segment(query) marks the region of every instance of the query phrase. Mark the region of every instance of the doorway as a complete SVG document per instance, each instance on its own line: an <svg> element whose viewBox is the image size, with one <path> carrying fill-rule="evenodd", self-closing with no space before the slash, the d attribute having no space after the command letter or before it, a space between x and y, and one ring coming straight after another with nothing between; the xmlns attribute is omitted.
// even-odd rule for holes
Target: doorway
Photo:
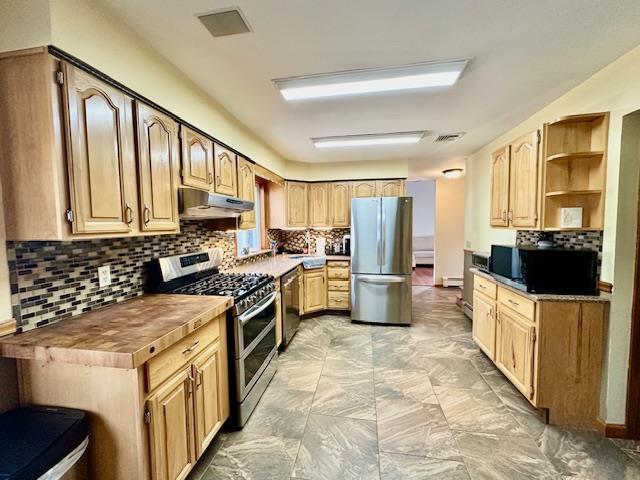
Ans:
<svg viewBox="0 0 640 480"><path fill-rule="evenodd" d="M413 228L412 249L413 261L412 284L416 286L434 286L434 236L435 214L435 180L419 180L417 181L407 181L406 186L406 195L413 197Z"/></svg>

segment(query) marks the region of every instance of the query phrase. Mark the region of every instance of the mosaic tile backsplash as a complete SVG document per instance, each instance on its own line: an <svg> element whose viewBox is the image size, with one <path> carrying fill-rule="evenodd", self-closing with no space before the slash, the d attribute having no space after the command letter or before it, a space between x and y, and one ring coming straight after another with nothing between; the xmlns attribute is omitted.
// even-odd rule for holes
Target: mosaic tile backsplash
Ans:
<svg viewBox="0 0 640 480"><path fill-rule="evenodd" d="M322 237L326 238L325 253L333 253L328 250L337 242L341 247L344 236L350 234L350 228L336 228L329 230L318 230L314 229L298 230L268 230L269 237L276 242L279 249L284 249L288 251L301 251L307 247L307 233L308 231L312 251L315 251L316 245L316 239Z"/></svg>
<svg viewBox="0 0 640 480"><path fill-rule="evenodd" d="M235 258L235 234L211 230L205 222L181 222L181 234L125 238L56 242L7 242L13 311L20 330L24 331L140 295L145 291L146 279L146 263L153 258L196 251L217 247L224 251L222 269L232 267L238 264L259 260L270 254L253 257L240 261ZM108 287L100 288L98 283L97 268L103 265L110 265L112 282Z"/></svg>

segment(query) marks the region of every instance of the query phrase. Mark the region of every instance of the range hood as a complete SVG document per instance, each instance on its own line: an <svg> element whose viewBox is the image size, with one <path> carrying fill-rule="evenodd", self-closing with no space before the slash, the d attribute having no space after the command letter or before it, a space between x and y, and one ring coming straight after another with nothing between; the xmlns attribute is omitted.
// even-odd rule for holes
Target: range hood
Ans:
<svg viewBox="0 0 640 480"><path fill-rule="evenodd" d="M180 218L187 219L205 219L228 218L238 218L243 212L251 211L254 207L254 202L228 196L208 192L193 188L185 187L178 188L178 201Z"/></svg>

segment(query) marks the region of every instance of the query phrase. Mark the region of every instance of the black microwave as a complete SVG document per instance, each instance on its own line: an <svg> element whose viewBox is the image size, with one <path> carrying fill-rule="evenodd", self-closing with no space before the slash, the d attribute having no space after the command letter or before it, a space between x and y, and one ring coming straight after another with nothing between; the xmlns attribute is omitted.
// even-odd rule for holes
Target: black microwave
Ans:
<svg viewBox="0 0 640 480"><path fill-rule="evenodd" d="M579 295L597 295L597 273L598 253L592 250L580 249L550 248L540 248L533 246L514 246L492 245L490 269L491 273L508 279L519 285L529 293Z"/></svg>

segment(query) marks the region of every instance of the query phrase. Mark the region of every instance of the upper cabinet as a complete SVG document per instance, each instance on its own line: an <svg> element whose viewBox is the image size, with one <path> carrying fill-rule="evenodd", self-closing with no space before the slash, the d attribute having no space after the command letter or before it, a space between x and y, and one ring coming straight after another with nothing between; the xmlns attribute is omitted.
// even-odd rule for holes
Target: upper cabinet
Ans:
<svg viewBox="0 0 640 480"><path fill-rule="evenodd" d="M286 226L291 227L307 227L308 217L308 213L307 209L308 205L308 187L307 183L301 182L295 182L287 181L285 185L286 204L285 208L286 212Z"/></svg>
<svg viewBox="0 0 640 480"><path fill-rule="evenodd" d="M179 229L177 202L177 186L176 175L179 159L178 136L178 124L168 116L140 102L136 102L136 110L138 141L138 153L141 212L142 220L142 229L146 231L175 231Z"/></svg>
<svg viewBox="0 0 640 480"><path fill-rule="evenodd" d="M330 203L329 196L330 189L328 183L311 183L308 187L308 201L309 205L308 214L308 225L311 227L331 227L329 203Z"/></svg>
<svg viewBox="0 0 640 480"><path fill-rule="evenodd" d="M491 193L490 224L495 227L532 228L538 228L539 192L538 185L540 180L539 169L539 148L540 138L537 130L520 138L508 145L493 153L491 157Z"/></svg>
<svg viewBox="0 0 640 480"><path fill-rule="evenodd" d="M397 180L380 180L376 181L376 196L385 197L396 197L404 195L404 180L395 179Z"/></svg>
<svg viewBox="0 0 640 480"><path fill-rule="evenodd" d="M255 202L255 194L256 188L254 164L239 155L237 158L238 182L238 197L244 200L247 200ZM239 224L239 229L251 229L256 227L256 214L255 209L248 212L241 214Z"/></svg>
<svg viewBox="0 0 640 480"><path fill-rule="evenodd" d="M182 184L186 186L208 190L212 188L213 182L213 141L187 127L181 125L182 166L181 170Z"/></svg>
<svg viewBox="0 0 640 480"><path fill-rule="evenodd" d="M351 188L349 182L333 182L329 184L330 211L331 221L331 226L336 227L349 227L350 225Z"/></svg>
<svg viewBox="0 0 640 480"><path fill-rule="evenodd" d="M92 76L65 63L63 67L65 81L64 96L64 119L68 126L67 135L68 170L70 201L70 219L73 233L128 233L134 220L131 195L126 188L125 177L135 159L133 140L132 100L121 92L96 79Z"/></svg>
<svg viewBox="0 0 640 480"><path fill-rule="evenodd" d="M376 181L372 180L366 181L356 181L352 182L351 186L352 198L358 198L373 197L377 196L376 189Z"/></svg>
<svg viewBox="0 0 640 480"><path fill-rule="evenodd" d="M223 147L215 142L214 147L214 186L213 190L217 193L237 197L237 175L236 154L230 150Z"/></svg>

